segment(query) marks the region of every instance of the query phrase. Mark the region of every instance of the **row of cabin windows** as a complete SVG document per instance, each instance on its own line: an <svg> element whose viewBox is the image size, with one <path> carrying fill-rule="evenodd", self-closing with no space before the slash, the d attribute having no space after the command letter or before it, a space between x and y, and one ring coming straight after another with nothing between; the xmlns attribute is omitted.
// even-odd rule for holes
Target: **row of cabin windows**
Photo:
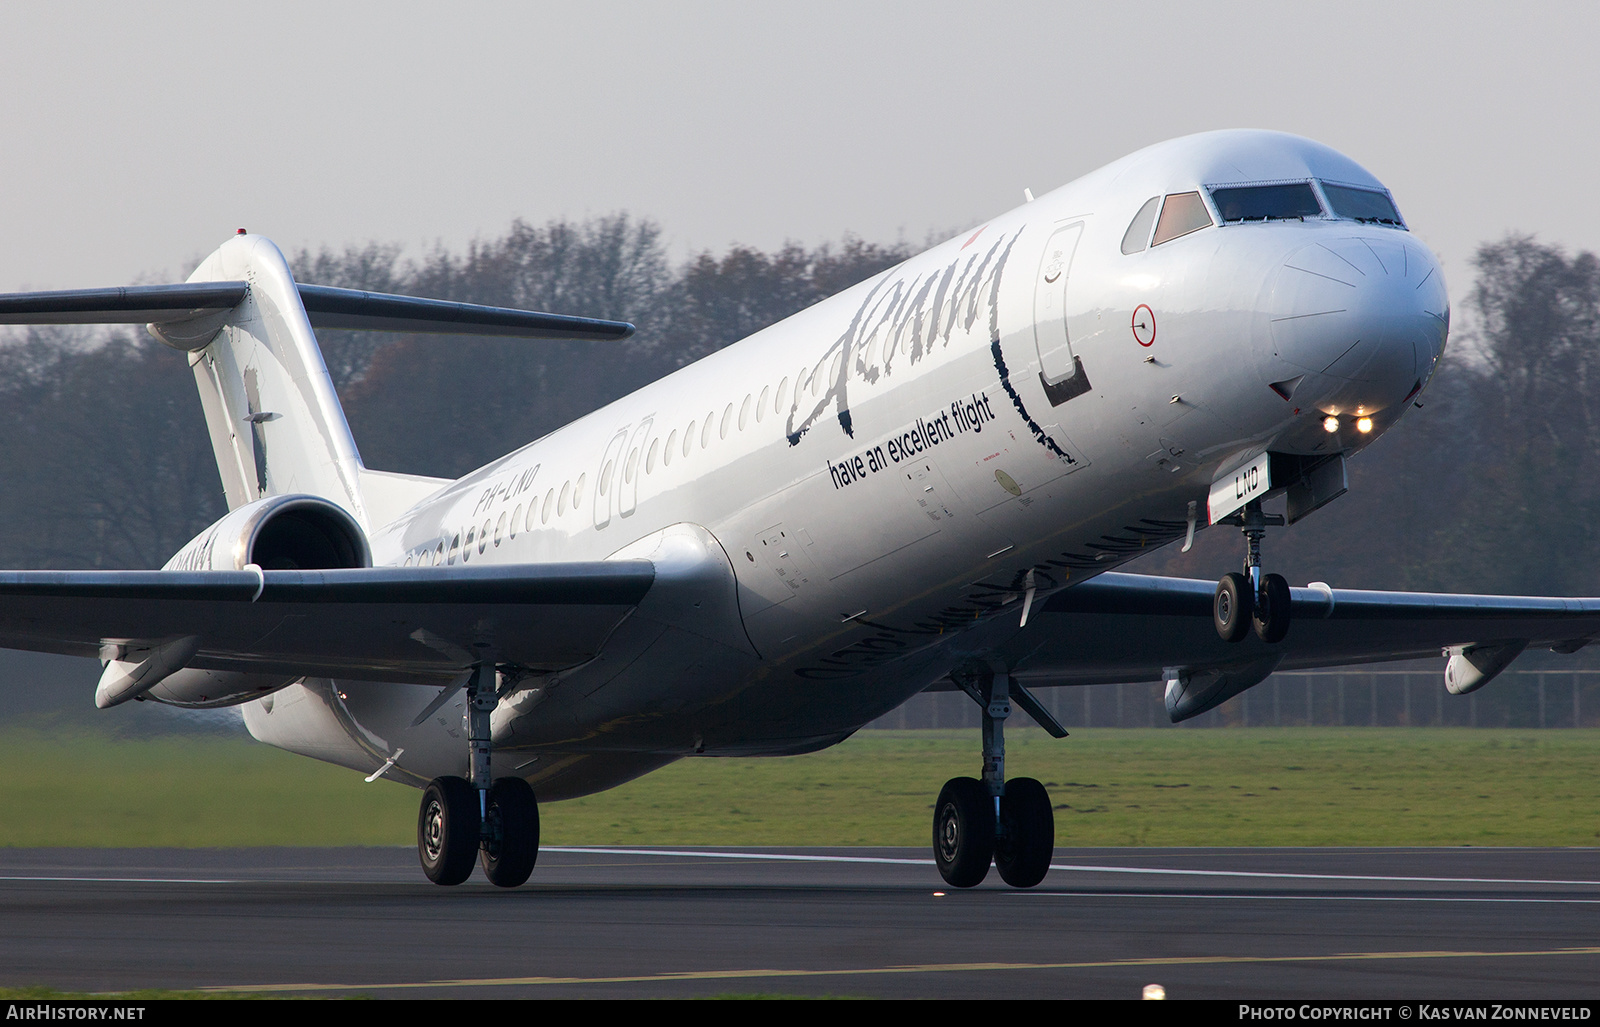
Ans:
<svg viewBox="0 0 1600 1027"><path fill-rule="evenodd" d="M434 566L468 562L474 553L481 554L523 533L579 507L586 484L586 474L581 474L575 484L569 479L558 492L552 487L540 501L538 497L508 513L456 532L447 544L443 539L432 547L408 553L404 565ZM658 464L669 467L676 453L686 459L693 451L697 439L701 450L709 449L714 431L718 439L726 439L734 425L743 432L751 422L762 423L767 416L782 417L789 402L790 378L784 377L775 390L769 385L758 394L747 394L738 408L736 421L734 403L728 403L719 418L714 410L701 419L692 419L682 433L673 428L664 441L658 436L652 440L644 459L644 473L653 474ZM796 402L808 391L813 400L819 399L825 383L838 379L843 353L825 358L807 373L804 368L796 377ZM623 466L623 483L632 484L638 472L639 450L632 450ZM600 471L599 490L606 493L616 464L609 460ZM889 359L893 337L885 345L884 360Z"/></svg>
<svg viewBox="0 0 1600 1027"><path fill-rule="evenodd" d="M519 503L513 510L485 520L482 525L473 525L456 532L447 543L441 539L434 546L409 553L404 565L434 566L468 562L474 553L485 554L490 546L498 547L505 541L565 514L569 508L575 511L579 508L586 484L587 474L581 474L575 483L569 479L557 490L552 486L541 500L537 495L526 504Z"/></svg>
<svg viewBox="0 0 1600 1027"><path fill-rule="evenodd" d="M790 403L790 378L785 376L774 390L771 386L763 387L759 395L747 394L738 406L735 419L735 403L727 404L720 416L712 409L702 418L692 419L682 431L675 428L663 440L659 437L652 440L645 458L645 474L654 473L657 464L669 467L675 458L687 458L693 453L697 440L701 451L709 448L714 434L718 439L726 439L735 426L741 433L753 422L762 424L767 416L782 417ZM819 399L826 383L837 379L844 356L840 352L831 358L825 357L810 371L803 369L795 377L795 401L799 403L808 391L813 400ZM624 483L632 483L638 454L636 450L624 468ZM611 464L602 469L601 483L610 481Z"/></svg>

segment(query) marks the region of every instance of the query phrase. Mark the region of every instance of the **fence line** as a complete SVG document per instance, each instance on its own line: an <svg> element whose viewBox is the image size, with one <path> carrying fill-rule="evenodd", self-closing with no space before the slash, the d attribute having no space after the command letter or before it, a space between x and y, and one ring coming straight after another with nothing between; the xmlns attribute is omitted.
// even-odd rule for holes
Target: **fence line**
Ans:
<svg viewBox="0 0 1600 1027"><path fill-rule="evenodd" d="M1178 728L1332 726L1495 727L1556 729L1600 726L1600 670L1510 670L1468 696L1451 696L1444 689L1442 667L1427 669L1395 669L1280 672L1206 714L1172 726L1164 707L1164 685L1159 682L1035 689L1034 694L1065 727L1174 727ZM962 692L923 693L867 726L887 729L978 728L979 708ZM1025 713L1016 712L1019 724L1029 722Z"/></svg>

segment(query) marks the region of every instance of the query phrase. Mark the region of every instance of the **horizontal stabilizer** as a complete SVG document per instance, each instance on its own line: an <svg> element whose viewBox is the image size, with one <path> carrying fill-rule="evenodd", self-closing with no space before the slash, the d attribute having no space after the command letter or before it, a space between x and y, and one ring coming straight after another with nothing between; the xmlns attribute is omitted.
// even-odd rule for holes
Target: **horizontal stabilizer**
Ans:
<svg viewBox="0 0 1600 1027"><path fill-rule="evenodd" d="M603 341L620 341L634 333L631 323L313 285L295 285L313 328ZM216 281L181 284L6 294L0 295L0 324L138 324L175 325L232 310L244 300L249 286L243 281Z"/></svg>
<svg viewBox="0 0 1600 1027"><path fill-rule="evenodd" d="M248 288L247 283L230 281L4 294L0 294L0 324L130 324L182 322L210 314L231 310L243 300Z"/></svg>
<svg viewBox="0 0 1600 1027"><path fill-rule="evenodd" d="M635 328L628 323L489 306L302 284L297 287L311 323L316 328L377 331L611 341L626 339Z"/></svg>

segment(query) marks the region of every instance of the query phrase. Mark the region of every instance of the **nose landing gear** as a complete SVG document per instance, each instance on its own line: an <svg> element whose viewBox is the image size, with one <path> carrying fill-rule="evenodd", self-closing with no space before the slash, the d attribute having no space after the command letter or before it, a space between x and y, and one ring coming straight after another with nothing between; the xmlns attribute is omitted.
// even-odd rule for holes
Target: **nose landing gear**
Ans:
<svg viewBox="0 0 1600 1027"><path fill-rule="evenodd" d="M983 779L955 778L944 784L935 806L932 839L935 861L944 880L953 887L968 888L983 882L992 863L1007 884L1021 888L1037 886L1047 873L1054 846L1053 813L1046 788L1032 777L1005 781L1004 720L1009 716L1013 699L1055 738L1068 734L1028 691L1001 671L957 674L953 679L983 710Z"/></svg>
<svg viewBox="0 0 1600 1027"><path fill-rule="evenodd" d="M1286 579L1277 574L1261 574L1261 542L1267 526L1283 525L1283 515L1265 515L1258 500L1223 522L1238 524L1246 540L1247 547L1243 573L1228 573L1219 580L1214 599L1214 625L1220 637L1229 643L1241 641L1251 626L1260 640L1270 644L1281 642L1288 632L1290 620L1290 591Z"/></svg>

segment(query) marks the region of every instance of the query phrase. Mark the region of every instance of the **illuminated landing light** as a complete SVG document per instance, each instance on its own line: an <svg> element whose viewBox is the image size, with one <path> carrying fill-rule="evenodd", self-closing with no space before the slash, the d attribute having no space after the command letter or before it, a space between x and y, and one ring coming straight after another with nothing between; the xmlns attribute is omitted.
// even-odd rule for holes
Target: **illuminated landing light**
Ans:
<svg viewBox="0 0 1600 1027"><path fill-rule="evenodd" d="M1147 1000L1163 1000L1167 997L1163 986L1159 984L1149 984L1144 987L1142 991L1142 999Z"/></svg>
<svg viewBox="0 0 1600 1027"><path fill-rule="evenodd" d="M1333 416L1327 416L1322 423L1324 430L1329 433L1334 433L1338 431L1339 427L1339 421L1337 417Z"/></svg>
<svg viewBox="0 0 1600 1027"><path fill-rule="evenodd" d="M1373 423L1370 417L1362 417L1357 420L1356 425L1359 432L1364 434L1369 433L1372 429Z"/></svg>

